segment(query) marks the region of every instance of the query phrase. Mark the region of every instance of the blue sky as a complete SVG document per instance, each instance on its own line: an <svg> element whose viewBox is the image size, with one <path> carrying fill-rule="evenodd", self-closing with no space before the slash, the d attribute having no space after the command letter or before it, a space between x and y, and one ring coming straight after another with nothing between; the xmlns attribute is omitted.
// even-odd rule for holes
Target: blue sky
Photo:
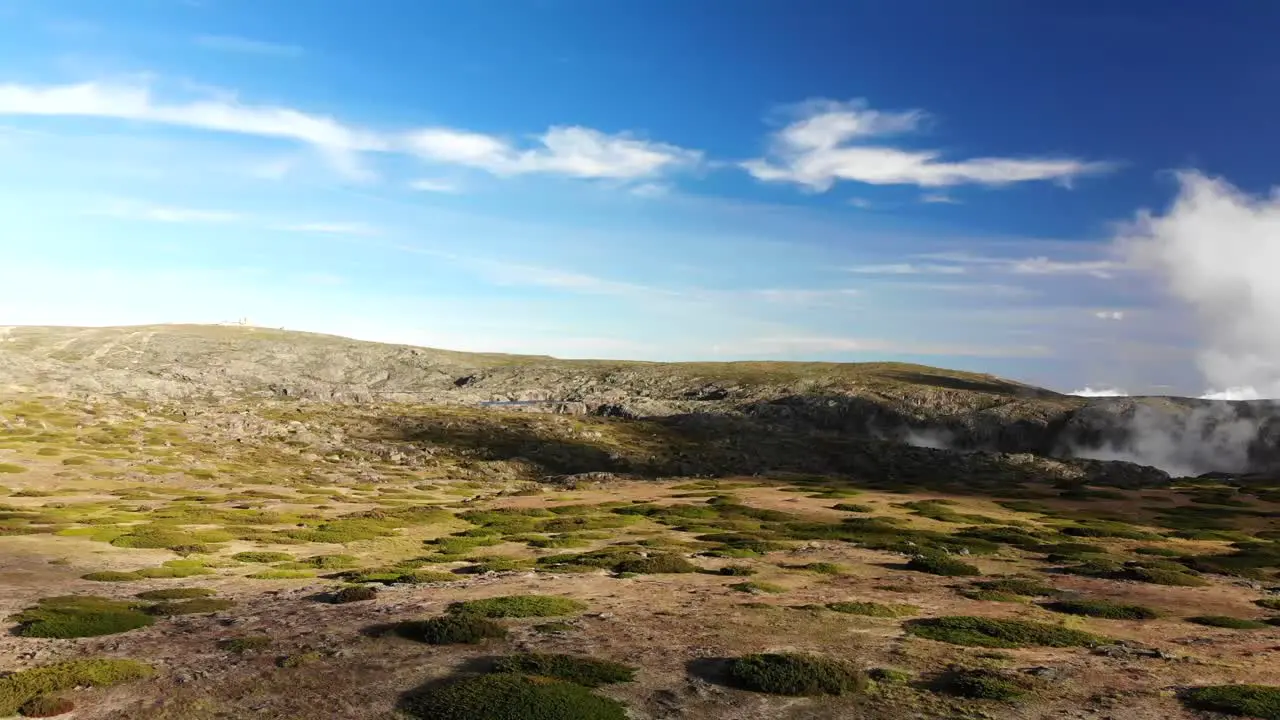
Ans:
<svg viewBox="0 0 1280 720"><path fill-rule="evenodd" d="M1280 145L1268 142L1279 106L1280 47L1269 41L1280 7L1257 3L1117 3L929 2L722 2L539 0L468 3L204 0L0 0L0 323L117 324L232 320L456 349L642 359L895 359L996 372L1063 390L1090 385L1169 393L1253 379L1205 371L1206 324L1204 283L1182 282L1170 262L1134 266L1121 230L1145 209L1178 220L1173 201L1190 197L1184 169L1230 180L1232 193L1265 195L1280 163ZM1168 250L1181 234L1165 227L1145 238Z"/></svg>

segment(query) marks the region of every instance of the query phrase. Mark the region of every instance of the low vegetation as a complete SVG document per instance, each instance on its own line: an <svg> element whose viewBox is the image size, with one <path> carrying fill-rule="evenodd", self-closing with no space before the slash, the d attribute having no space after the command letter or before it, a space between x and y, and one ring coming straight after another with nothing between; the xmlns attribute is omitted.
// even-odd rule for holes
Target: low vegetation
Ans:
<svg viewBox="0 0 1280 720"><path fill-rule="evenodd" d="M235 606L235 602L229 599L211 598L197 598L193 599L162 602L145 608L145 612L151 615L162 617L220 612L230 609Z"/></svg>
<svg viewBox="0 0 1280 720"><path fill-rule="evenodd" d="M1184 702L1193 709L1236 716L1255 718L1262 720L1280 720L1280 686L1238 684L1200 687L1189 690L1183 696Z"/></svg>
<svg viewBox="0 0 1280 720"><path fill-rule="evenodd" d="M990 668L952 668L940 678L936 685L939 691L965 698L1009 702L1021 699L1031 691L1033 685L1028 678L1009 671Z"/></svg>
<svg viewBox="0 0 1280 720"><path fill-rule="evenodd" d="M412 621L401 623L395 627L396 634L405 638L433 645L478 644L490 639L501 639L506 637L508 631L502 625L478 614L454 614L436 617L421 621Z"/></svg>
<svg viewBox="0 0 1280 720"><path fill-rule="evenodd" d="M840 695L865 690L868 684L867 675L839 660L818 656L789 653L747 655L730 661L727 670L728 678L733 685L744 689L771 694L793 696Z"/></svg>
<svg viewBox="0 0 1280 720"><path fill-rule="evenodd" d="M1031 621L969 616L945 616L908 621L903 625L909 634L919 637L959 645L997 648L1089 646L1104 643L1105 639L1085 632L1061 626Z"/></svg>
<svg viewBox="0 0 1280 720"><path fill-rule="evenodd" d="M15 634L25 637L42 638L74 638L102 636L125 632L153 624L155 618L142 610L143 604L90 596L59 596L40 600L36 606L25 610L9 618L18 623Z"/></svg>
<svg viewBox="0 0 1280 720"><path fill-rule="evenodd" d="M866 601L847 601L843 602L828 603L825 607L833 611L841 613L875 617L893 618L910 616L919 612L921 608L908 604L888 604Z"/></svg>
<svg viewBox="0 0 1280 720"><path fill-rule="evenodd" d="M19 712L23 717L36 717L40 718L62 716L75 710L75 704L68 698L56 695L40 695L26 702L20 707Z"/></svg>
<svg viewBox="0 0 1280 720"><path fill-rule="evenodd" d="M552 679L507 673L496 673L461 679L416 695L405 702L405 709L411 717L427 720L627 720L625 706L617 701L594 694L590 689L578 684Z"/></svg>
<svg viewBox="0 0 1280 720"><path fill-rule="evenodd" d="M194 599L211 597L217 593L212 589L196 587L189 588L167 588L140 592L134 595L139 599L157 601Z"/></svg>
<svg viewBox="0 0 1280 720"><path fill-rule="evenodd" d="M154 668L144 663L122 659L81 659L22 670L0 678L0 717L16 714L27 703L41 696L47 696L79 687L106 687L148 678L154 674Z"/></svg>
<svg viewBox="0 0 1280 720"><path fill-rule="evenodd" d="M488 618L517 618L561 616L575 614L586 610L586 604L570 598L541 595L515 595L452 603L448 609L451 614L470 615Z"/></svg>
<svg viewBox="0 0 1280 720"><path fill-rule="evenodd" d="M495 672L515 673L543 677L550 677L591 688L617 683L632 682L636 669L628 665L599 659L561 654L526 653L502 657L494 663Z"/></svg>
<svg viewBox="0 0 1280 720"><path fill-rule="evenodd" d="M944 554L928 554L926 555L917 555L911 558L906 565L906 569L942 576L974 576L982 574L978 567Z"/></svg>
<svg viewBox="0 0 1280 720"><path fill-rule="evenodd" d="M1161 613L1150 608L1140 605L1119 603L1103 600L1064 600L1043 604L1046 608L1059 613L1117 620L1149 620L1161 617Z"/></svg>
<svg viewBox="0 0 1280 720"><path fill-rule="evenodd" d="M1202 615L1185 618L1187 622L1204 626L1228 629L1248 630L1255 629L1265 629L1271 626L1268 623L1250 619L1216 615Z"/></svg>
<svg viewBox="0 0 1280 720"><path fill-rule="evenodd" d="M341 588L333 592L330 596L330 602L336 604L342 604L372 600L378 596L378 591L373 587L358 585Z"/></svg>

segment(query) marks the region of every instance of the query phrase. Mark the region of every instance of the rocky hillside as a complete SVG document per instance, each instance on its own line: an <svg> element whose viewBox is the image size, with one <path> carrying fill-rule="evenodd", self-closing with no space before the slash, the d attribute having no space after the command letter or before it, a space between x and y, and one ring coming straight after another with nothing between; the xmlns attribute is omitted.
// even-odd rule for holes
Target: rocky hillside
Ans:
<svg viewBox="0 0 1280 720"><path fill-rule="evenodd" d="M467 353L357 341L339 337L247 327L165 325L114 328L0 327L0 391L89 397L113 395L156 402L195 400L226 404L256 396L309 402L390 403L477 406L495 405L526 410L624 418L673 418L684 424L733 421L736 432L835 435L963 451L977 450L1131 461L1157 466L1180 476L1211 471L1239 472L1280 470L1280 413L1272 403L1227 403L1175 398L1076 398L990 376L896 363L656 363L568 360L547 357Z"/></svg>

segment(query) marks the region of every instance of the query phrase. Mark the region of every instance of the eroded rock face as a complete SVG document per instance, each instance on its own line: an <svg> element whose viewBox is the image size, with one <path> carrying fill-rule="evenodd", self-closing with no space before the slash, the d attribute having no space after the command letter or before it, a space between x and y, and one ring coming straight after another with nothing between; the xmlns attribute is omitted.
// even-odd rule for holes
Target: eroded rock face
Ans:
<svg viewBox="0 0 1280 720"><path fill-rule="evenodd" d="M1130 462L1159 467L1177 476L1216 471L1236 473L1280 471L1280 410L1275 403L1208 401L1174 398L1077 398L988 376L900 364L739 363L675 364L558 360L542 357L473 354L356 341L337 337L252 328L204 326L152 326L120 328L13 328L0 343L0 390L90 397L110 393L166 403L192 397L230 402L249 395L302 402L401 403L510 407L526 411L604 416L620 419L683 418L692 429L699 416L737 419L746 424L731 432L782 430L814 437L837 436L889 441L926 450L981 451Z"/></svg>

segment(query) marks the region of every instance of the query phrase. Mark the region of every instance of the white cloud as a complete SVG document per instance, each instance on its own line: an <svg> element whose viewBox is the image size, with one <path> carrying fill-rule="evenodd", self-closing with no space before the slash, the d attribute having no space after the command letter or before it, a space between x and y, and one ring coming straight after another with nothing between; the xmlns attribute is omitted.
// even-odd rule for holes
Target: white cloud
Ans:
<svg viewBox="0 0 1280 720"><path fill-rule="evenodd" d="M405 138L410 150L425 160L473 167L498 175L512 175L534 173L551 173L583 178L633 179L653 176L674 168L696 164L702 158L700 153L657 142L638 139L625 134L610 135L590 128L556 126L536 138L540 147L521 150L506 140L494 136L444 128L434 128L415 131Z"/></svg>
<svg viewBox="0 0 1280 720"><path fill-rule="evenodd" d="M167 223L227 223L239 220L243 217L236 213L193 208L159 205L129 200L112 200L97 208L91 209L90 213L125 219Z"/></svg>
<svg viewBox="0 0 1280 720"><path fill-rule="evenodd" d="M293 58L302 56L304 52L302 48L294 45L269 42L234 36L202 35L195 38L195 43L199 46L207 49L225 52Z"/></svg>
<svg viewBox="0 0 1280 720"><path fill-rule="evenodd" d="M409 185L411 189L423 192L438 193L454 193L459 192L460 188L457 184L449 180L436 178L424 178L412 181Z"/></svg>
<svg viewBox="0 0 1280 720"><path fill-rule="evenodd" d="M920 202L928 204L961 204L960 201L945 193L927 193L920 196Z"/></svg>
<svg viewBox="0 0 1280 720"><path fill-rule="evenodd" d="M1269 196L1249 196L1223 180L1188 171L1178 174L1179 192L1171 206L1162 214L1145 211L1119 233L1115 246L1136 265L1159 279L1173 298L1189 311L1199 336L1198 364L1208 387L1230 388L1215 395L1280 398L1280 285L1275 274L1280 267L1280 188L1273 188Z"/></svg>
<svg viewBox="0 0 1280 720"><path fill-rule="evenodd" d="M1200 396L1200 399L1215 400L1240 401L1244 401L1265 399L1259 391L1252 387L1244 386L1246 387L1234 387L1219 391L1210 391L1205 394Z"/></svg>
<svg viewBox="0 0 1280 720"><path fill-rule="evenodd" d="M1124 319L1125 315L1125 311L1111 310L1100 310L1093 313L1094 317L1102 320L1119 321Z"/></svg>
<svg viewBox="0 0 1280 720"><path fill-rule="evenodd" d="M865 198L854 197L847 200L847 203L852 206L861 209L869 209L873 207L873 203Z"/></svg>
<svg viewBox="0 0 1280 720"><path fill-rule="evenodd" d="M861 100L844 103L818 99L803 104L795 111L801 117L773 135L769 156L743 162L742 167L760 181L796 183L817 191L827 191L840 179L879 185L906 184L924 187L942 187L966 184L998 185L1039 180L1069 181L1077 177L1112 170L1112 164L1051 157L1015 158L984 157L955 161L941 160L941 152L929 150L905 150L887 146L849 143L914 130L925 117L921 111L883 112L870 109Z"/></svg>
<svg viewBox="0 0 1280 720"><path fill-rule="evenodd" d="M636 185L629 190L630 194L644 198L655 198L664 197L670 194L671 190L670 186L662 183L647 182Z"/></svg>
<svg viewBox="0 0 1280 720"><path fill-rule="evenodd" d="M241 103L234 94L219 92L209 98L187 102L168 102L158 99L146 83L86 83L46 87L0 83L0 115L81 117L137 121L210 131L288 140L316 147L332 165L354 180L367 180L374 176L360 164L361 152L409 153L427 161L475 168L499 175L540 173L582 178L631 180L650 177L701 162L700 152L635 137L627 133L609 134L591 128L555 125L536 138L535 146L523 149L497 136L448 128L429 128L403 132L377 132L343 123L330 117L306 113L292 108Z"/></svg>
<svg viewBox="0 0 1280 720"><path fill-rule="evenodd" d="M894 275L933 275L937 274L952 275L963 274L968 271L965 267L957 265L905 263L890 263L855 266L846 269L850 272L865 274Z"/></svg>
<svg viewBox="0 0 1280 720"><path fill-rule="evenodd" d="M1121 389L1110 387L1101 387L1096 389L1088 386L1084 388L1070 392L1069 395L1084 397L1124 397L1129 396L1127 392Z"/></svg>

